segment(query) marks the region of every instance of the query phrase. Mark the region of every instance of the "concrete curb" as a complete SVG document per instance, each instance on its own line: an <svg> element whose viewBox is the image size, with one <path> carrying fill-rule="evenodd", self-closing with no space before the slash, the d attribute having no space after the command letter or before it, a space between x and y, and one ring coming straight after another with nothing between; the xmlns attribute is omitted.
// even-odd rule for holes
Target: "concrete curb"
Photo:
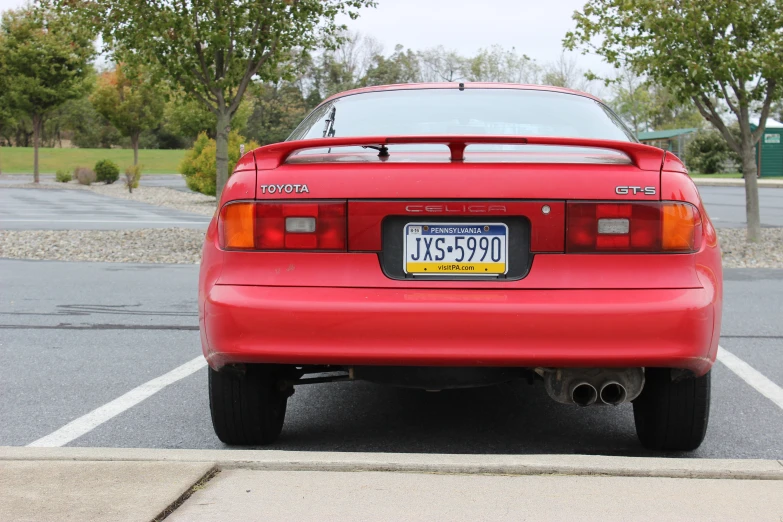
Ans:
<svg viewBox="0 0 783 522"><path fill-rule="evenodd" d="M772 460L656 458L573 455L456 455L434 454L310 452L266 450L201 450L161 449L85 448L48 448L0 447L0 460L50 461L55 460L88 461L140 461L205 462L213 463L222 469L241 469L283 471L382 471L455 474L556 475L635 477L764 480L783 480L783 461Z"/></svg>
<svg viewBox="0 0 783 522"><path fill-rule="evenodd" d="M744 180L740 179L724 179L718 178L714 179L700 178L694 178L693 181L697 186L744 187ZM758 183L759 188L783 188L783 180L766 180L760 179Z"/></svg>

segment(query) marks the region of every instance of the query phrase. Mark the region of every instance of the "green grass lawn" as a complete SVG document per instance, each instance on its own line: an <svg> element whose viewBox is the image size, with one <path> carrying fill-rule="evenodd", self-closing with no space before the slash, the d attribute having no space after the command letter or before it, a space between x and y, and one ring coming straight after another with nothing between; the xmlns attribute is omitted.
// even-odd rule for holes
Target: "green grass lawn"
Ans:
<svg viewBox="0 0 783 522"><path fill-rule="evenodd" d="M40 148L39 153L39 169L41 173L54 173L59 169L65 169L71 171L78 166L93 168L96 162L103 159L108 159L116 163L122 171L133 163L133 151L129 149L91 149L69 148ZM139 153L139 163L143 165L143 173L150 174L164 174L177 173L178 166L186 151L182 150L171 150L141 149ZM20 173L29 174L33 172L33 149L20 147L0 147L0 167L3 173Z"/></svg>

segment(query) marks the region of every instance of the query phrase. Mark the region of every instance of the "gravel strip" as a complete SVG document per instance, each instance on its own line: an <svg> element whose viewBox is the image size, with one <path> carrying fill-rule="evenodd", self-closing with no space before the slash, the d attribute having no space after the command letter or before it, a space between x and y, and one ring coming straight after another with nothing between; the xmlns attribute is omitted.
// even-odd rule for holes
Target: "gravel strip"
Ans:
<svg viewBox="0 0 783 522"><path fill-rule="evenodd" d="M199 263L204 239L204 231L184 228L162 229L112 230L107 231L71 230L44 231L26 230L18 231L0 230L0 258L76 261L137 263L163 263L186 264Z"/></svg>
<svg viewBox="0 0 783 522"><path fill-rule="evenodd" d="M756 243L747 243L746 238L746 229L717 229L721 247L723 264L724 268L783 268L783 228L763 228L762 233L762 240Z"/></svg>
<svg viewBox="0 0 783 522"><path fill-rule="evenodd" d="M184 192L164 187L153 187L141 186L133 190L133 193L129 193L126 186L120 182L109 185L92 185L88 189L99 194L122 199L138 201L149 204L177 209L177 210L211 216L215 212L217 205L215 197L193 192Z"/></svg>
<svg viewBox="0 0 783 522"><path fill-rule="evenodd" d="M23 259L111 262L158 263L200 263L204 231L180 228L165 229L149 229L106 231L63 230L53 231L10 231L0 230L0 257ZM783 228L762 229L763 241L753 244L745 243L745 229L722 229L718 231L723 252L723 265L727 268L783 268Z"/></svg>

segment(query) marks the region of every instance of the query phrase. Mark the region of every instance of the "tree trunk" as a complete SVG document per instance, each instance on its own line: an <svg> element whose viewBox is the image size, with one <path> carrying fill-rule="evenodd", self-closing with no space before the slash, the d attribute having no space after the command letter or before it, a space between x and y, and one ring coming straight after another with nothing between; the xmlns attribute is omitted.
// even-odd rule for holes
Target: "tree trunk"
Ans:
<svg viewBox="0 0 783 522"><path fill-rule="evenodd" d="M759 241L761 236L759 196L757 178L757 167L755 155L755 149L749 136L742 139L742 170L745 182L746 208L747 232L747 240L754 242Z"/></svg>
<svg viewBox="0 0 783 522"><path fill-rule="evenodd" d="M32 117L33 135L34 157L34 163L33 167L34 171L34 183L39 183L39 151L40 131L42 120L42 116L34 114Z"/></svg>
<svg viewBox="0 0 783 522"><path fill-rule="evenodd" d="M219 201L229 175L228 170L228 137L230 130L230 122L231 116L227 108L221 108L217 117L216 138L216 196Z"/></svg>
<svg viewBox="0 0 783 522"><path fill-rule="evenodd" d="M139 138L139 134L137 133L131 135L131 142L133 150L133 164L134 166L138 164L138 152Z"/></svg>

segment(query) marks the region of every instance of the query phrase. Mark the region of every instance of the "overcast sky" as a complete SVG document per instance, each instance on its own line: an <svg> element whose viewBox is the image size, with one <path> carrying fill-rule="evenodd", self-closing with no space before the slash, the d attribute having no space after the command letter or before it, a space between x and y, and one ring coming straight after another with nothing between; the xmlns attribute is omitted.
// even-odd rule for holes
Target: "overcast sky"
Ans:
<svg viewBox="0 0 783 522"><path fill-rule="evenodd" d="M385 46L385 52L390 53L398 43L415 50L441 45L465 55L471 54L480 48L498 44L506 48L515 47L517 51L526 54L541 64L556 59L561 51L561 42L566 32L573 27L572 13L584 5L585 0L378 0L378 8L363 10L359 20L344 20L351 30L373 36ZM599 72L606 72L610 69L596 57L575 54L581 67ZM23 4L25 0L0 0L0 9L12 8Z"/></svg>
<svg viewBox="0 0 783 522"><path fill-rule="evenodd" d="M359 20L344 22L353 30L374 36L385 45L388 53L398 43L416 50L440 45L467 55L479 49L498 44L506 48L515 47L517 51L524 53L540 62L555 60L561 53L561 42L567 31L573 28L572 13L584 5L584 0L378 0L378 8L363 10ZM596 57L576 55L583 68L606 70L607 66Z"/></svg>

